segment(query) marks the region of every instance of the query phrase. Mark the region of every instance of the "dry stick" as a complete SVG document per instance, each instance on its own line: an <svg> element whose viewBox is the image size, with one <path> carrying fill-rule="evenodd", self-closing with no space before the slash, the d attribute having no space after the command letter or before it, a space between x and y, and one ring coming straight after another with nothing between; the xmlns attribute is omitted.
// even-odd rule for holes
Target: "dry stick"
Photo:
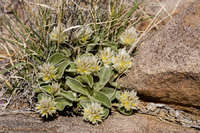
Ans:
<svg viewBox="0 0 200 133"><path fill-rule="evenodd" d="M1 44L3 48L4 48L7 53L7 55L10 57L8 57L12 66L14 66L14 64L10 53L7 47L2 44Z"/></svg>
<svg viewBox="0 0 200 133"><path fill-rule="evenodd" d="M68 28L63 31L64 32L70 31L70 30L79 28L85 25L75 25L77 26L73 26ZM96 24L104 24L109 23L115 21L117 21L119 19L115 19L111 21L100 22L96 23ZM88 23L90 24L86 24L85 26L94 25L95 23Z"/></svg>
<svg viewBox="0 0 200 133"><path fill-rule="evenodd" d="M17 52L14 47L15 46L9 45L6 46L10 48L7 49L11 49L14 53L18 53Z"/></svg>
<svg viewBox="0 0 200 133"><path fill-rule="evenodd" d="M95 21L94 26L95 31L97 31L96 26L97 28L97 7L98 9L97 5L97 1L94 2L93 0L92 5L92 11L93 9L92 15L94 12L94 23Z"/></svg>
<svg viewBox="0 0 200 133"><path fill-rule="evenodd" d="M56 9L44 4L36 3L31 2L26 0L23 0L28 4L30 4L39 6L49 9L56 11Z"/></svg>
<svg viewBox="0 0 200 133"><path fill-rule="evenodd" d="M146 33L147 33L154 27L159 24L170 16L172 16L172 13L173 15L176 10L181 1L182 0L179 0L176 4L175 8L174 9L169 16L169 13L168 16L165 17L156 23L154 25L153 23L160 13L161 11L162 8L163 10L163 7L161 7L160 11L156 14L156 16L148 26L144 32L134 44L130 49L128 52L130 54L134 49L137 45L136 44L140 41L142 37L146 35Z"/></svg>
<svg viewBox="0 0 200 133"><path fill-rule="evenodd" d="M61 25L62 27L61 23L62 24L61 20L62 22L62 17L63 3L64 3L63 0L59 0L58 13L58 40L57 44L58 42L57 50L59 50L59 46L61 42L61 33L62 31L61 30Z"/></svg>
<svg viewBox="0 0 200 133"><path fill-rule="evenodd" d="M176 4L175 8L174 9L171 14L174 14L181 1L182 0L179 0Z"/></svg>
<svg viewBox="0 0 200 133"><path fill-rule="evenodd" d="M162 12L163 9L162 6L160 10L159 10L154 18L151 22L146 29L142 34L136 41L132 46L128 52L129 54L132 53L132 52L135 48L137 45L136 44L147 34L150 30L148 29L152 29L152 25L156 20L161 12Z"/></svg>
<svg viewBox="0 0 200 133"><path fill-rule="evenodd" d="M163 6L159 0L156 1L159 3L160 7L162 7L165 12L166 12L168 16L166 16L172 18L172 14L169 13L167 9Z"/></svg>
<svg viewBox="0 0 200 133"><path fill-rule="evenodd" d="M14 91L10 97L9 98L7 102L8 103L5 103L3 108L1 109L4 110L5 110L10 103L11 100L13 96L13 93L16 91Z"/></svg>
<svg viewBox="0 0 200 133"><path fill-rule="evenodd" d="M9 59L9 57L5 56L1 54L0 53L0 58L7 59Z"/></svg>
<svg viewBox="0 0 200 133"><path fill-rule="evenodd" d="M71 0L72 2L73 3L79 8L82 10L83 10L87 11L91 9L87 9L82 7L73 0Z"/></svg>
<svg viewBox="0 0 200 133"><path fill-rule="evenodd" d="M170 16L171 16L174 14L177 8L181 1L182 0L179 0L176 5L173 11L171 12ZM167 16L165 17L153 25L154 26L158 25L159 24L163 21L169 17L169 16Z"/></svg>

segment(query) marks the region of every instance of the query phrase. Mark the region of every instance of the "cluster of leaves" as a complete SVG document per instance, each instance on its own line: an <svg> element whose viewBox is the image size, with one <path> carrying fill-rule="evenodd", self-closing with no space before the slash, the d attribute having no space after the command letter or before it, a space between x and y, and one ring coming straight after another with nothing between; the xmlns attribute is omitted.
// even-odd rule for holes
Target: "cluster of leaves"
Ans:
<svg viewBox="0 0 200 133"><path fill-rule="evenodd" d="M136 95L122 94L119 89L121 88L116 81L120 74L121 74L129 68L131 67L131 59L130 55L126 51L127 45L128 43L122 39L123 44L116 41L114 46L110 47L104 44L99 44L100 41L96 40L97 36L93 36L93 31L91 27L87 27L83 26L76 32L74 32L75 40L70 47L66 45L60 47L58 51L49 57L46 63L39 67L40 68L39 79L39 86L37 89L39 103L37 108L42 115L48 117L49 113L51 116L56 110L63 111L66 106L72 107L75 103L79 107L84 109L84 119L90 121L95 124L108 116L110 111L112 108L112 102L116 103L121 102L121 104L114 104L120 112L124 114L131 114L135 108L137 104L137 99ZM58 30L56 26L50 35L51 41L57 42L59 37ZM61 42L65 42L66 34L64 34L65 30L61 27L61 35L60 33ZM135 31L133 31L131 37L130 35L126 36L126 39L132 38L136 39L135 36ZM120 36L125 36L126 32L131 32L128 30ZM48 94L49 98L45 101L43 97L47 97ZM91 114L95 114L95 116L90 116ZM95 109L101 111L94 111ZM61 43L60 45L65 45ZM91 107L87 107L91 105ZM99 113L98 115L95 113Z"/></svg>
<svg viewBox="0 0 200 133"><path fill-rule="evenodd" d="M130 25L131 21L130 19L136 9L138 4L137 2L127 11L122 7L116 5L120 2L116 0L109 2L111 9L107 18L105 18L97 7L93 4L91 12L92 23L89 24L85 22L79 21L81 25L75 26L77 30L67 26L65 22L64 5L62 2L58 7L58 14L56 14L48 7L38 9L39 17L32 16L36 21L30 25L24 25L16 15L17 23L19 29L16 30L19 34L15 32L12 24L7 26L8 30L12 34L14 39L4 38L0 38L1 39L14 45L18 44L22 51L24 57L20 59L28 64L32 69L28 72L34 72L37 77L37 86L35 90L38 101L36 108L41 115L47 117L54 114L58 111L63 111L66 107L77 108L83 111L84 119L94 124L100 122L104 119L107 118L112 109L116 109L120 112L127 115L132 114L138 103L138 99L134 91L130 92L126 91L122 92L119 85L116 81L121 75L131 67L132 62L132 58L127 51L134 43L137 38L137 33L134 27ZM68 32L72 29L73 33ZM101 23L102 21L106 21L106 23ZM79 18L83 19L84 15Z"/></svg>

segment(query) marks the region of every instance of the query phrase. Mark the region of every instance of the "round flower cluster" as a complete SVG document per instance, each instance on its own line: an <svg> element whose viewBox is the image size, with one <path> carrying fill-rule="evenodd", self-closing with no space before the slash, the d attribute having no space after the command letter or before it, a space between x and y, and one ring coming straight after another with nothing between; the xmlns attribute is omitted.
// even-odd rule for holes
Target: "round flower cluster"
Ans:
<svg viewBox="0 0 200 133"><path fill-rule="evenodd" d="M137 93L133 90L130 92L126 91L121 93L120 98L119 96L120 106L123 107L128 111L130 111L132 109L136 109L137 106L139 101L137 95Z"/></svg>
<svg viewBox="0 0 200 133"><path fill-rule="evenodd" d="M40 71L39 75L43 80L43 81L47 82L52 80L55 79L56 79L56 69L54 65L49 63L45 63L41 66L39 66Z"/></svg>
<svg viewBox="0 0 200 133"><path fill-rule="evenodd" d="M126 31L122 33L119 38L120 38L120 41L127 46L133 45L134 44L136 40L138 35L135 28L133 27L130 28L126 30L124 30Z"/></svg>
<svg viewBox="0 0 200 133"><path fill-rule="evenodd" d="M82 27L74 33L74 38L80 40L80 42L85 44L90 38L93 33L92 29L88 26L84 26Z"/></svg>
<svg viewBox="0 0 200 133"><path fill-rule="evenodd" d="M125 49L120 49L118 54L112 59L113 66L117 71L122 72L126 70L132 66L132 60L130 56Z"/></svg>
<svg viewBox="0 0 200 133"><path fill-rule="evenodd" d="M89 121L93 124L97 124L97 123L102 121L103 113L104 113L103 108L100 104L94 102L90 104L89 103L85 109L84 107L84 112L83 116L84 114L83 118L84 120Z"/></svg>
<svg viewBox="0 0 200 133"><path fill-rule="evenodd" d="M115 52L110 49L112 48L107 47L109 48L104 48L104 50L100 51L100 57L105 66L107 66L111 64L112 64L115 69L119 72L121 72L119 73L123 72L132 66L132 60L130 56L125 49L119 49L119 50L118 54L114 53Z"/></svg>
<svg viewBox="0 0 200 133"><path fill-rule="evenodd" d="M64 43L68 38L68 36L66 32L64 32L65 29L63 24L59 27L60 26L54 27L54 28L52 32L50 33L50 37L51 41L58 41L59 39L60 43Z"/></svg>
<svg viewBox="0 0 200 133"><path fill-rule="evenodd" d="M54 100L47 96L43 96L39 101L39 102L36 106L36 108L43 118L45 115L47 119L49 114L50 115L52 116L55 112L56 114L56 102Z"/></svg>
<svg viewBox="0 0 200 133"><path fill-rule="evenodd" d="M97 57L92 55L85 55L78 57L75 61L75 62L77 66L77 72L81 74L89 74L93 72L98 71L100 68L100 64Z"/></svg>
<svg viewBox="0 0 200 133"><path fill-rule="evenodd" d="M106 47L108 48L104 48L104 50L100 51L100 55L102 62L106 65L108 65L112 63L112 60L114 56L114 51L112 51L110 47Z"/></svg>
<svg viewBox="0 0 200 133"><path fill-rule="evenodd" d="M53 83L48 89L48 90L50 93L51 94L55 94L61 90L60 86L61 85L57 83Z"/></svg>

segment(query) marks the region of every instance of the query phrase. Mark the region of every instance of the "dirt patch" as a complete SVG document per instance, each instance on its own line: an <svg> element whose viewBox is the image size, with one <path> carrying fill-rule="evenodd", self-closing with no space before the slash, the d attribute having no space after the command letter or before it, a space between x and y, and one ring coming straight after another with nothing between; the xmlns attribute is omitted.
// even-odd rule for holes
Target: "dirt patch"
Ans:
<svg viewBox="0 0 200 133"><path fill-rule="evenodd" d="M185 132L190 133L199 133L199 131L193 129L185 128L184 128L180 126L159 121L159 120L151 116L144 115L138 114L131 116L124 116L117 113L114 113L111 117L107 119L104 123L96 126L93 126L89 124L84 122L81 117L67 117L61 116L52 121L43 121L37 116L39 115L31 114L14 114L0 115L0 132L3 133L39 133L37 132L44 133L162 133L181 133Z"/></svg>

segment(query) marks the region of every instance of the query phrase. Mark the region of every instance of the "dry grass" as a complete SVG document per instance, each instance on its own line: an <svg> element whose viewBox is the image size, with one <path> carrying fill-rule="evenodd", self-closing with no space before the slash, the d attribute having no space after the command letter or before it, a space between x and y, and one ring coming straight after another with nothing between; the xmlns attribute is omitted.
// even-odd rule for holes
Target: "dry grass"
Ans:
<svg viewBox="0 0 200 133"><path fill-rule="evenodd" d="M52 53L57 50L60 46L54 47L50 43L48 35L56 25L60 27L62 22L66 28L65 33L66 31L70 37L74 31L84 25L89 25L94 27L96 36L97 34L103 40L108 40L111 42L117 41L119 36L127 27L139 25L140 23L144 23L144 17L152 21L146 26L144 31L139 31L140 35L135 44L137 44L130 48L129 53L132 53L136 46L142 43L144 37L155 27L167 18L172 18L172 13L168 12L166 8L161 4L159 3L160 7L155 16L148 16L148 12L144 11L142 6L135 6L129 3L127 6L127 0L118 0L118 3L114 0L109 0L108 6L103 5L105 1L98 1L98 3L92 2L84 3L77 0L58 0L54 1L50 0L36 0L33 2L26 0L22 3L15 3L23 5L23 10L19 10L18 6L10 6L10 13L14 10L18 12L11 14L5 14L4 17L6 21L2 24L3 31L0 37L0 61L5 60L9 62L9 64L1 64L5 66L0 69L0 83L3 83L0 90L0 96L1 94L0 102L5 100L5 104L1 104L1 109L5 110L8 106L20 101L28 102L27 110L33 110L34 94L33 89L36 85L37 65L43 63L50 55ZM166 12L166 16L159 18L162 12ZM174 10L175 11L180 1L179 0ZM61 45L59 39L57 45ZM66 42L70 45L71 41Z"/></svg>

